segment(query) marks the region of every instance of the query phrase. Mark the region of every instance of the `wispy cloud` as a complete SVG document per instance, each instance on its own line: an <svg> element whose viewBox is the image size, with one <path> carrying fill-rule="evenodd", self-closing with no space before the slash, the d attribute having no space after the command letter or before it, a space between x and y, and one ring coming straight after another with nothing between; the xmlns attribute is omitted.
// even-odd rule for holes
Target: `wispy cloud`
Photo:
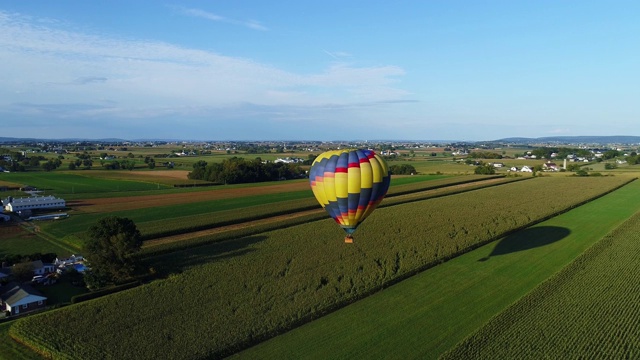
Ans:
<svg viewBox="0 0 640 360"><path fill-rule="evenodd" d="M324 70L313 73L298 73L250 59L234 57L158 41L130 39L72 31L49 22L0 11L0 80L0 112L3 118L31 119L35 122L37 117L52 119L82 119L87 127L92 119L108 120L114 128L136 126L165 119L198 119L204 126L227 126L226 119L259 119L265 128L269 127L268 121L287 121L293 123L330 118L337 123L344 120L373 122L372 117L364 114L391 106L406 106L393 103L406 101L411 95L396 85L406 72L395 65L362 67L338 62L329 63Z"/></svg>
<svg viewBox="0 0 640 360"><path fill-rule="evenodd" d="M335 60L345 60L343 59L352 57L352 55L346 52L339 51L335 51L331 52L326 50L323 50L323 52L331 57Z"/></svg>
<svg viewBox="0 0 640 360"><path fill-rule="evenodd" d="M75 84L82 85L96 83L103 83L107 81L107 78L103 77L93 76L85 76L77 78L72 82Z"/></svg>
<svg viewBox="0 0 640 360"><path fill-rule="evenodd" d="M242 26L255 30L264 31L270 30L259 22L254 20L239 20L233 19L215 14L204 10L191 8L177 8L181 13L185 15L194 17L201 18L212 21L225 23Z"/></svg>

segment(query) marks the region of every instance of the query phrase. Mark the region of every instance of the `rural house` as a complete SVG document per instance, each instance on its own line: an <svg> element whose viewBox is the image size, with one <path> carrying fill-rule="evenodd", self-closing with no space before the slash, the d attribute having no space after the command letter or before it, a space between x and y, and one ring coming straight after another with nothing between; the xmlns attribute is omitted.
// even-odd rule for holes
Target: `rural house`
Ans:
<svg viewBox="0 0 640 360"><path fill-rule="evenodd" d="M38 291L29 285L25 284L21 285L15 282L12 282L0 287L0 310L12 315L16 315L27 312L46 308L45 307L47 298L45 297Z"/></svg>
<svg viewBox="0 0 640 360"><path fill-rule="evenodd" d="M32 262L33 267L34 275L44 275L46 274L55 272L55 266L52 264L48 263L44 263L40 260L38 260Z"/></svg>
<svg viewBox="0 0 640 360"><path fill-rule="evenodd" d="M547 171L558 171L559 169L556 163L551 162L547 162L543 164L543 168Z"/></svg>

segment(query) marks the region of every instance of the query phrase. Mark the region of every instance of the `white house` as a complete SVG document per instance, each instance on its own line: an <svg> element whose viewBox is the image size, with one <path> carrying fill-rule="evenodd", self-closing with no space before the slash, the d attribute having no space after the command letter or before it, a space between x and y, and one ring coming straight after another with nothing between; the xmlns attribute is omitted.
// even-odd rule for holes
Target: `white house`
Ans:
<svg viewBox="0 0 640 360"><path fill-rule="evenodd" d="M21 285L13 282L0 287L0 310L4 311L12 315L16 315L34 310L43 309L46 305L47 298L45 297L39 292L27 284L23 284Z"/></svg>
<svg viewBox="0 0 640 360"><path fill-rule="evenodd" d="M27 210L48 209L56 209L65 208L66 204L65 200L51 196L39 196L34 197L17 198L9 197L2 202L6 211L15 212Z"/></svg>
<svg viewBox="0 0 640 360"><path fill-rule="evenodd" d="M548 171L558 171L559 169L559 168L556 163L551 162L547 162L543 164L543 168Z"/></svg>
<svg viewBox="0 0 640 360"><path fill-rule="evenodd" d="M33 269L34 275L44 275L46 274L55 272L55 266L52 264L48 263L44 263L40 260L38 260L32 262Z"/></svg>
<svg viewBox="0 0 640 360"><path fill-rule="evenodd" d="M533 170L528 166L524 166L519 170L522 172L533 172Z"/></svg>

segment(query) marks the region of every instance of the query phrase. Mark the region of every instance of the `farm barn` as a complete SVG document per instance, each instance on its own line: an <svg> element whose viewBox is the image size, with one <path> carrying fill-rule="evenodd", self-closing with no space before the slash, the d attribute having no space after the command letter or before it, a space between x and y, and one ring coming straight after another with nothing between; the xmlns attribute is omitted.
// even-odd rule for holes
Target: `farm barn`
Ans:
<svg viewBox="0 0 640 360"><path fill-rule="evenodd" d="M32 197L18 198L8 197L7 199L3 200L3 204L6 211L13 212L17 212L27 210L49 209L53 209L64 208L66 205L65 199L57 198L54 196L44 196L40 197Z"/></svg>

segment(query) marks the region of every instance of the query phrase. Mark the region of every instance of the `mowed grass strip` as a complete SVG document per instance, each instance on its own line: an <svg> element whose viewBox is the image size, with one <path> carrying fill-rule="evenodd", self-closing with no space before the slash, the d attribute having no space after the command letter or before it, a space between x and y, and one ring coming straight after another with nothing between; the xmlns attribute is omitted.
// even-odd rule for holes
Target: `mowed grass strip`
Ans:
<svg viewBox="0 0 640 360"><path fill-rule="evenodd" d="M640 359L640 266L640 211L586 251L568 266L489 322L445 355L445 359L539 359L543 358L566 359L594 358L601 359Z"/></svg>
<svg viewBox="0 0 640 360"><path fill-rule="evenodd" d="M378 209L358 230L355 244L349 246L342 242L344 234L332 220L320 221L171 253L155 258L158 273L166 273L166 279L100 298L19 320L11 329L12 334L31 346L49 353L53 357L86 358L152 358L193 359L225 356L367 296L392 283L492 239L499 234L508 232L583 203L622 185L627 180L614 178L567 178L537 178L445 197ZM63 321L74 323L73 327L57 332L47 331ZM494 262L492 257L482 263L488 266ZM525 198L529 201L512 201Z"/></svg>
<svg viewBox="0 0 640 360"><path fill-rule="evenodd" d="M611 194L451 260L331 314L237 354L236 358L356 359L377 358L436 358L558 271L640 209L640 181L635 181ZM520 349L548 348L554 344L544 345L546 329L535 328L539 322L536 317L540 316L548 327L559 326L554 333L559 339L566 332L581 326L580 314L586 315L587 309L563 309L562 305L574 306L563 301L582 298L576 294L576 298L564 289L551 286L550 292L560 304L553 309L557 316L546 316L545 312L548 306L537 307L529 312L512 314L498 323L510 332L501 334L502 328L491 326L490 334L483 330L473 337L475 347L490 343L481 353L456 351L451 358L474 358L478 353L480 358L521 358ZM572 286L583 289L587 298L597 302L596 293L590 293L589 276L583 282ZM628 279L631 287L638 290L638 270L637 265ZM607 296L603 301L633 306L633 299L619 300ZM638 311L621 329L637 325ZM540 358L549 354L533 350L531 358ZM588 352L577 350L572 357L591 356ZM589 319L593 332L600 323L595 319ZM594 344L587 336L582 338L583 345ZM507 352L497 353L505 344L509 344ZM606 268L610 262L596 271L616 271ZM562 316L564 312L574 313L574 318ZM637 336L632 341L637 350ZM566 358L559 352L556 358ZM612 304L608 308L613 310L617 307ZM507 326L512 320L517 325ZM494 335L486 341L485 335Z"/></svg>

